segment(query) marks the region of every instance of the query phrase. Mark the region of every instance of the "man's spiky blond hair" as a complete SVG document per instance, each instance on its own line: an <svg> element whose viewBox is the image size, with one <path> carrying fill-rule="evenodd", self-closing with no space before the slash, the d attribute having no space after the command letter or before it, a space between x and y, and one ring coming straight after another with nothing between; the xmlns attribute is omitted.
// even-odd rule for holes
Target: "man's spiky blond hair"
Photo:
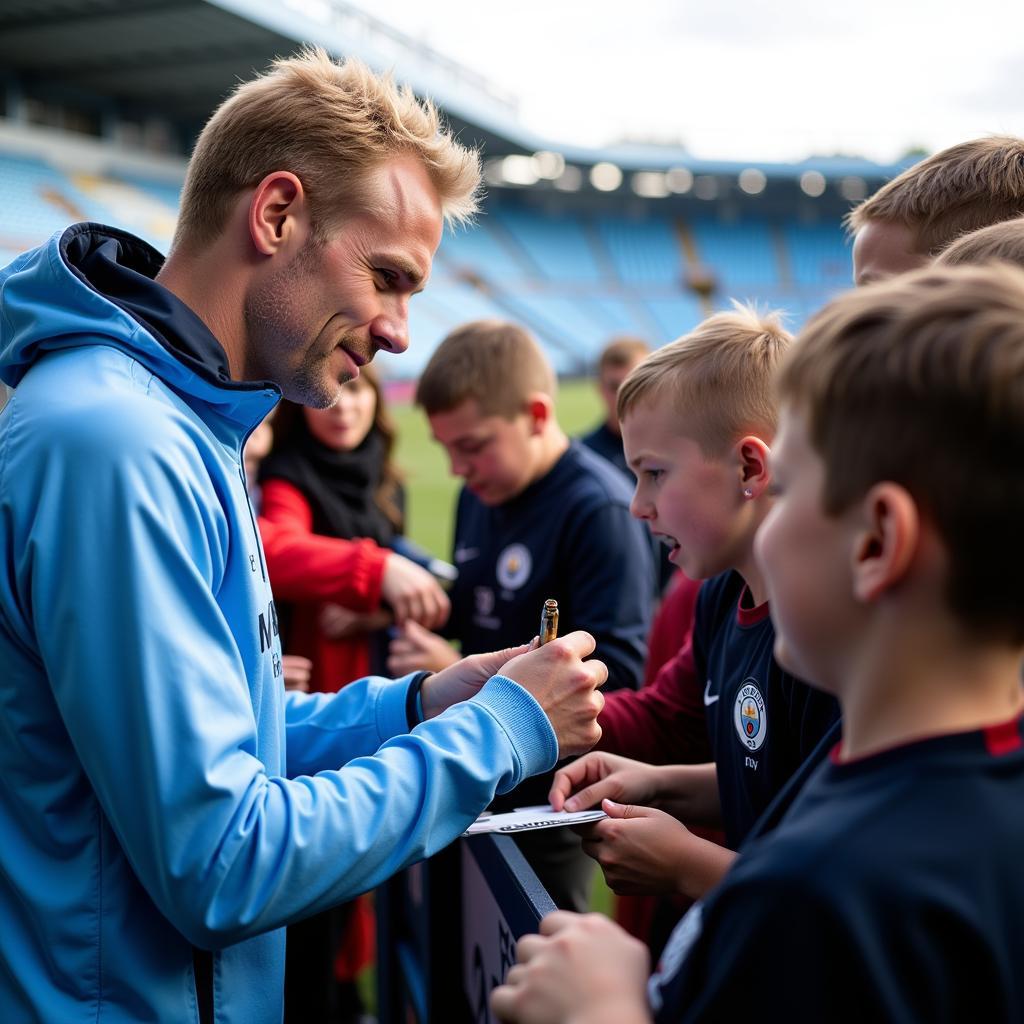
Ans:
<svg viewBox="0 0 1024 1024"><path fill-rule="evenodd" d="M359 192L367 173L391 157L409 154L421 160L440 198L447 222L465 222L476 210L480 175L479 154L457 143L444 126L434 104L419 100L407 86L398 86L388 75L377 75L358 60L335 61L321 48L307 48L297 56L276 60L265 74L241 85L214 112L198 138L185 179L174 245L207 244L224 229L234 202L245 189L253 188L272 171L290 171L300 179L309 201L316 231L321 235L356 202L371 206L374 199Z"/></svg>

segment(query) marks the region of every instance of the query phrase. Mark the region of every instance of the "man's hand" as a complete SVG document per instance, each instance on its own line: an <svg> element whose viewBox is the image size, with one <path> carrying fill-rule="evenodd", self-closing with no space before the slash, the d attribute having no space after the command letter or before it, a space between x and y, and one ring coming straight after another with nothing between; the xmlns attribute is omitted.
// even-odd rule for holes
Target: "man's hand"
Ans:
<svg viewBox="0 0 1024 1024"><path fill-rule="evenodd" d="M500 668L500 673L527 689L545 711L558 739L560 758L582 753L590 749L600 739L601 731L596 719L604 705L604 698L596 689L606 681L608 673L606 666L598 660L582 661L595 649L595 640L587 632L577 631L512 658Z"/></svg>
<svg viewBox="0 0 1024 1024"><path fill-rule="evenodd" d="M447 596L429 572L395 552L391 552L386 558L382 584L382 598L392 609L396 621L400 626L410 620L434 630L444 624L450 613L450 603Z"/></svg>
<svg viewBox="0 0 1024 1024"><path fill-rule="evenodd" d="M621 804L605 799L601 805L609 817L596 823L575 827L575 831L583 837L583 850L600 864L609 887L619 895L654 894L680 895L693 899L701 898L723 878L735 856L733 852L695 836L673 816L654 808Z"/></svg>
<svg viewBox="0 0 1024 1024"><path fill-rule="evenodd" d="M541 920L539 935L524 936L517 945L517 964L510 969L505 982L491 993L491 1010L498 1019L509 1024L567 1024L586 1021L590 1024L638 1024L649 1021L645 988L650 967L647 948L601 914L578 915L558 910Z"/></svg>
<svg viewBox="0 0 1024 1024"><path fill-rule="evenodd" d="M285 690L294 690L302 692L308 692L313 665L311 661L305 657L294 655L282 655L282 669Z"/></svg>
<svg viewBox="0 0 1024 1024"><path fill-rule="evenodd" d="M415 671L426 670L437 672L459 661L459 655L444 638L420 626L414 620L408 620L399 630L399 636L390 642L387 664L388 671L396 677Z"/></svg>
<svg viewBox="0 0 1024 1024"><path fill-rule="evenodd" d="M511 659L530 650L530 644L497 652L474 655L459 659L449 646L448 650L455 658L455 662L426 679L421 687L421 697L425 719L433 718L455 703L469 699L494 675L499 673L504 665ZM430 666L418 665L416 670ZM389 658L389 667L393 664Z"/></svg>
<svg viewBox="0 0 1024 1024"><path fill-rule="evenodd" d="M602 799L646 805L656 804L659 793L657 768L625 757L604 752L592 752L562 768L555 774L549 796L549 800L554 810L578 811L599 805Z"/></svg>

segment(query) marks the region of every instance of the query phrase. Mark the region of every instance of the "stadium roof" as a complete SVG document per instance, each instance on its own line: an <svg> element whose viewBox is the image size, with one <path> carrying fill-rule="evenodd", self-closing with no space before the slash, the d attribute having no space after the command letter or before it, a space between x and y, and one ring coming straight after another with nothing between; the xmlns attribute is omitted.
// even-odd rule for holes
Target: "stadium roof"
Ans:
<svg viewBox="0 0 1024 1024"><path fill-rule="evenodd" d="M694 174L735 175L752 163L698 159L679 147L624 145L595 148L573 147L534 135L517 121L515 100L495 89L485 78L342 0L0 0L0 66L34 92L71 93L123 113L159 113L193 134L237 81L249 79L275 56L291 54L304 42L322 45L334 54L359 56L377 70L392 70L422 95L434 97L465 140L482 146L487 156L554 150L571 163L589 164L608 160L627 170L684 167ZM767 178L793 178L810 169L833 176L854 175L873 180L891 177L905 166L838 157L810 158L795 164L753 163Z"/></svg>

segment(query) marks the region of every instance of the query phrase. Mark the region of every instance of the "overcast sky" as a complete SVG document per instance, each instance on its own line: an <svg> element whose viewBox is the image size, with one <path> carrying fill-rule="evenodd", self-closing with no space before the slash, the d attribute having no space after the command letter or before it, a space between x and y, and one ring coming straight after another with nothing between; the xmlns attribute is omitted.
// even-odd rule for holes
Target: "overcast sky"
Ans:
<svg viewBox="0 0 1024 1024"><path fill-rule="evenodd" d="M617 0L517 0L502 4L447 0L358 1L358 5L488 77L491 82L518 97L521 122L555 142L599 145L629 136L684 143L695 155L707 158L789 160L816 154L840 152L889 161L917 144L932 149L992 131L1024 135L1024 0L815 0Z"/></svg>

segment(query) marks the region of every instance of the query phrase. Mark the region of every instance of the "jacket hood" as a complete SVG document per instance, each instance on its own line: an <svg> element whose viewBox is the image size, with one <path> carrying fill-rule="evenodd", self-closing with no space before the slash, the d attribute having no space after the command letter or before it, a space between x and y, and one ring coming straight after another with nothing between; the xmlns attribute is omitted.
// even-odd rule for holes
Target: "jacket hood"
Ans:
<svg viewBox="0 0 1024 1024"><path fill-rule="evenodd" d="M49 352L86 345L108 345L124 351L173 388L215 407L222 414L246 423L268 412L268 390L275 400L281 393L275 384L231 381L225 351L204 323L184 302L154 280L164 259L151 245L125 232L98 224L82 223L55 234L43 245L22 255L0 272L0 379L15 388L32 365Z"/></svg>

